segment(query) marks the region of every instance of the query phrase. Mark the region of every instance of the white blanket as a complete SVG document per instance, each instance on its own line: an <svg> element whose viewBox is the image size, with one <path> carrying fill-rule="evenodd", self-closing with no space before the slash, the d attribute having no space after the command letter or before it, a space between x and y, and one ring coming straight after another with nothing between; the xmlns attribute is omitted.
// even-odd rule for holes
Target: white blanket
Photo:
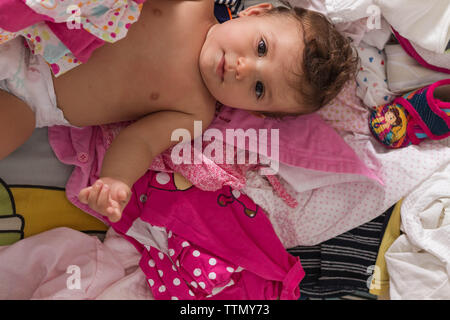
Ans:
<svg viewBox="0 0 450 320"><path fill-rule="evenodd" d="M439 170L406 197L402 203L401 212L402 224L401 229L405 234L401 235L391 246L385 254L386 261L390 278L390 293L391 299L450 299L450 172L450 164Z"/></svg>

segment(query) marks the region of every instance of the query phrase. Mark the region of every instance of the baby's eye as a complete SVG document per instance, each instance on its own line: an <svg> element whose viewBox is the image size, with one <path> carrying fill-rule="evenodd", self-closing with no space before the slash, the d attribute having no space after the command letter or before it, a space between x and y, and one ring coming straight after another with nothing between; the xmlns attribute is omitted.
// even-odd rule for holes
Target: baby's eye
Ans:
<svg viewBox="0 0 450 320"><path fill-rule="evenodd" d="M262 82L258 81L257 80L255 87L255 91L257 99L259 99L263 96L264 92L264 86Z"/></svg>
<svg viewBox="0 0 450 320"><path fill-rule="evenodd" d="M265 55L266 53L267 47L266 49L266 44L264 40L265 39L261 39L258 44L258 55L261 56Z"/></svg>

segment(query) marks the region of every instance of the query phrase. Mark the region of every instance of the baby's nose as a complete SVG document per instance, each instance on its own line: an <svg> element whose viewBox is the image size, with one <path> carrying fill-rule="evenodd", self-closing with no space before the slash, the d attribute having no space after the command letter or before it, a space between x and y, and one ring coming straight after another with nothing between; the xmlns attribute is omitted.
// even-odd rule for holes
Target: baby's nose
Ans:
<svg viewBox="0 0 450 320"><path fill-rule="evenodd" d="M251 71L252 67L252 64L250 60L243 57L239 57L237 61L236 70L236 79L239 80L244 78L248 76L248 75Z"/></svg>

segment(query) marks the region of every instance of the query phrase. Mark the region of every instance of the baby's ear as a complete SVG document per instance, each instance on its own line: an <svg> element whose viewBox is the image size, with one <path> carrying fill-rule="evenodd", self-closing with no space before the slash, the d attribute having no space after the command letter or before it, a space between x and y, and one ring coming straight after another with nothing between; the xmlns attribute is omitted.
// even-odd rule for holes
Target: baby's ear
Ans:
<svg viewBox="0 0 450 320"><path fill-rule="evenodd" d="M273 5L269 3L259 3L261 4L254 5L247 8L239 12L238 15L240 17L246 16L259 15L268 11L272 9L273 7Z"/></svg>

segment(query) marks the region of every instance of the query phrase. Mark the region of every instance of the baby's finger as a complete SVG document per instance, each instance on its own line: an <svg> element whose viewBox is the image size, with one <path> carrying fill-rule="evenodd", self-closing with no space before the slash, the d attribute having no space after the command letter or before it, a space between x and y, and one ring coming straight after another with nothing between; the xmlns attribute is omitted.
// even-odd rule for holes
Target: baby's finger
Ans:
<svg viewBox="0 0 450 320"><path fill-rule="evenodd" d="M107 210L108 212L108 217L111 222L116 222L120 220L121 212L120 213L119 203L116 201L112 199L110 199L109 202L110 205Z"/></svg>
<svg viewBox="0 0 450 320"><path fill-rule="evenodd" d="M118 193L118 200L122 202L126 200L127 199L127 195L126 191L122 190L119 190Z"/></svg>
<svg viewBox="0 0 450 320"><path fill-rule="evenodd" d="M88 203L88 197L92 189L92 187L89 187L82 189L79 194L78 197L81 203L86 204Z"/></svg>
<svg viewBox="0 0 450 320"><path fill-rule="evenodd" d="M114 188L114 190L112 192L112 199L113 199L118 202L119 205L122 202L126 201L127 195L126 191L118 187L119 188Z"/></svg>
<svg viewBox="0 0 450 320"><path fill-rule="evenodd" d="M102 188L97 199L97 206L101 208L103 207L104 208L108 206L109 190L109 186L105 184Z"/></svg>
<svg viewBox="0 0 450 320"><path fill-rule="evenodd" d="M92 186L92 189L88 197L88 203L91 208L95 209L97 205L97 201L99 194L101 190L102 185L103 184L98 181Z"/></svg>
<svg viewBox="0 0 450 320"><path fill-rule="evenodd" d="M109 220L112 222L118 222L120 220L121 216L120 210L116 208L115 208L113 213L110 217L109 215Z"/></svg>
<svg viewBox="0 0 450 320"><path fill-rule="evenodd" d="M110 196L109 198L109 207L114 208L118 208L119 206L118 202L112 198Z"/></svg>
<svg viewBox="0 0 450 320"><path fill-rule="evenodd" d="M106 211L108 216L108 217L114 215L115 209L114 207L110 206L109 206Z"/></svg>

